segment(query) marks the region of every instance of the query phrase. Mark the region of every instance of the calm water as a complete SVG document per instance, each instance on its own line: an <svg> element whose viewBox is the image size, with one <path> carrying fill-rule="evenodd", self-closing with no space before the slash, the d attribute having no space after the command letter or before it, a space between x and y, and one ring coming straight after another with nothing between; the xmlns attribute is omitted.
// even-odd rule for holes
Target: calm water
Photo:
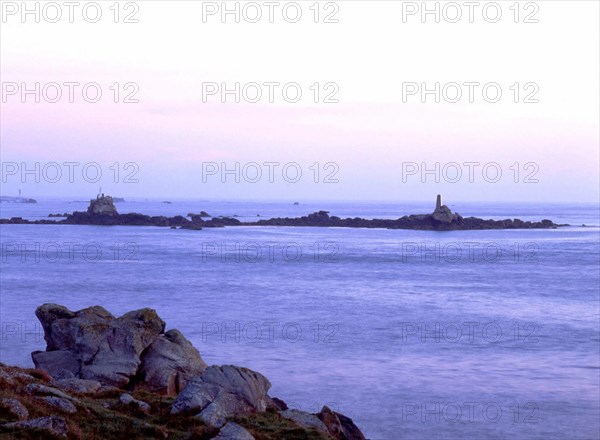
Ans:
<svg viewBox="0 0 600 440"><path fill-rule="evenodd" d="M304 410L317 411L324 403L352 417L370 439L458 439L509 438L514 439L599 438L600 378L599 299L600 267L598 206L555 206L462 204L450 207L463 215L496 218L548 219L577 226L552 230L428 232L350 229L294 228L235 228L195 231L132 227L52 226L2 225L1 301L1 362L30 366L30 351L46 348L33 310L43 302L56 302L74 309L100 304L116 315L141 307L154 307L170 328L178 328L192 341L209 364L234 363L265 373L273 385L271 393ZM118 204L119 211L174 215L205 210L214 215L239 215L241 219L304 215L319 209L331 210L332 215L392 218L411 213L431 211L430 203L417 204L251 203L173 201L172 205L140 200ZM84 210L88 203L50 200L33 205L1 205L1 217L43 218L49 213Z"/></svg>

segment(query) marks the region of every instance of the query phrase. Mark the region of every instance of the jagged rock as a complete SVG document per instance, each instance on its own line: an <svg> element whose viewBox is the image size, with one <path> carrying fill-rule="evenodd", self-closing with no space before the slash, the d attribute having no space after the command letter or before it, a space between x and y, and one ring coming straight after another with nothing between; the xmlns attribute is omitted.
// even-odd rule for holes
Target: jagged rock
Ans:
<svg viewBox="0 0 600 440"><path fill-rule="evenodd" d="M315 414L311 414L303 411L291 409L279 412L281 416L287 419L293 420L295 422L299 425L306 428L313 428L318 429L324 432L328 432L328 428Z"/></svg>
<svg viewBox="0 0 600 440"><path fill-rule="evenodd" d="M316 415L326 426L329 433L335 438L341 440L366 440L364 435L351 419L339 413L332 411L329 407L324 406L321 411Z"/></svg>
<svg viewBox="0 0 600 440"><path fill-rule="evenodd" d="M221 427L226 422L226 418L245 413L266 410L269 400L267 393L271 385L267 379L259 373L248 369L228 365L226 366L210 366L199 376L190 380L172 405L171 413L176 414L187 412L195 412L200 419L211 426Z"/></svg>
<svg viewBox="0 0 600 440"><path fill-rule="evenodd" d="M74 404L67 399L53 396L45 396L40 399L44 401L48 404L64 412L72 414L77 412L77 409Z"/></svg>
<svg viewBox="0 0 600 440"><path fill-rule="evenodd" d="M127 405L134 405L136 406L145 413L149 413L151 409L150 405L146 402L140 400L136 400L134 397L129 394L125 393L121 395L119 400L122 404Z"/></svg>
<svg viewBox="0 0 600 440"><path fill-rule="evenodd" d="M90 204L88 208L87 212L92 215L107 215L111 216L118 215L117 209L114 204L113 198L109 196L105 196L103 194L94 200L90 200Z"/></svg>
<svg viewBox="0 0 600 440"><path fill-rule="evenodd" d="M89 380L74 378L70 378L68 379L63 379L55 380L51 383L57 387L70 392L82 394L93 394L97 393L100 389L102 385L99 381Z"/></svg>
<svg viewBox="0 0 600 440"><path fill-rule="evenodd" d="M233 422L227 422L221 429L216 437L214 437L214 440L254 440L254 437L245 429L241 426Z"/></svg>
<svg viewBox="0 0 600 440"><path fill-rule="evenodd" d="M108 385L122 386L129 383L131 377L135 375L141 362L140 355L164 330L165 324L152 309L143 309L130 312L117 319L103 308L96 306L73 312L62 306L54 304L46 304L37 308L36 313L44 328L47 345L47 352L58 351L63 353L52 355L45 355L35 351L32 357L37 368L42 368L56 373L58 367L70 371L79 378L95 380ZM63 352L70 352L80 367L75 371L69 355Z"/></svg>
<svg viewBox="0 0 600 440"><path fill-rule="evenodd" d="M175 396L184 388L190 377L200 375L207 367L200 354L186 338L177 330L170 330L152 343L142 354L141 359L140 375L145 385L155 392L165 390L168 395Z"/></svg>
<svg viewBox="0 0 600 440"><path fill-rule="evenodd" d="M49 417L43 417L21 421L8 423L2 426L30 429L40 429L47 430L56 436L67 437L68 431L66 421L61 417L51 416Z"/></svg>
<svg viewBox="0 0 600 440"><path fill-rule="evenodd" d="M19 420L23 420L29 418L29 413L26 407L18 400L14 398L2 398L0 401L0 407L4 408L15 417Z"/></svg>

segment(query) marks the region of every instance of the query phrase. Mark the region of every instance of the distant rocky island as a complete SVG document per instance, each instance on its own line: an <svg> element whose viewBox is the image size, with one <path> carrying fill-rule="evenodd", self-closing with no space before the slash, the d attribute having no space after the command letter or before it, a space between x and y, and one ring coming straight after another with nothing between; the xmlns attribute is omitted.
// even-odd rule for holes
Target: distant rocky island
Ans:
<svg viewBox="0 0 600 440"><path fill-rule="evenodd" d="M0 196L0 202L3 203L37 203L36 199L23 197L17 196L19 197L7 196Z"/></svg>
<svg viewBox="0 0 600 440"><path fill-rule="evenodd" d="M319 227L370 228L448 231L455 230L514 229L549 229L570 225L564 224L557 224L547 219L535 222L512 219L496 220L473 217L464 217L457 213L453 213L448 206L442 204L441 196L438 195L434 211L430 214L407 215L397 219L384 219L342 218L335 216L330 216L328 211L320 211L302 217L290 218L274 218L252 222L242 222L236 218L226 217L213 217L207 220L208 214L203 211L199 214L190 213L187 218L180 215L172 217L160 216L150 216L137 213L119 214L114 204L113 198L103 194L92 200L86 212L75 211L71 214L65 214L64 220L36 220L32 221L17 217L9 219L0 219L0 224L48 224L87 225L154 226L198 230L205 228L232 226L274 226ZM51 216L60 216L53 213Z"/></svg>
<svg viewBox="0 0 600 440"><path fill-rule="evenodd" d="M116 317L99 305L74 312L58 304L44 304L35 311L45 333L46 350L31 353L36 369L8 366L0 363L0 437L20 439L167 439L263 440L270 439L343 440L365 440L365 436L350 418L325 406L317 414L289 408L284 401L268 394L271 384L267 378L258 372L233 365L207 365L196 348L176 329L165 331L166 323L150 308L132 311L120 317Z"/></svg>

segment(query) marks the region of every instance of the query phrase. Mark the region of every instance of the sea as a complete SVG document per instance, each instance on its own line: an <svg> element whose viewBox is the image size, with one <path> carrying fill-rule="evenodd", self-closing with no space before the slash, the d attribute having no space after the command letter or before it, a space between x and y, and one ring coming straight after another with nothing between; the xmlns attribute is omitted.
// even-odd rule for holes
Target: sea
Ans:
<svg viewBox="0 0 600 440"><path fill-rule="evenodd" d="M369 439L598 439L600 435L600 216L598 204L532 204L464 202L449 205L462 215L496 219L551 220L568 226L546 230L430 231L365 229L280 227L230 227L197 231L154 227L38 225L0 225L1 248L0 307L0 362L32 367L31 351L45 349L44 334L33 312L42 303L58 303L75 310L100 304L116 316L145 306L155 309L170 329L177 328L191 341L208 364L230 364L248 367L264 374L272 384L270 395L283 399L291 407L316 413L325 405L352 418ZM172 216L205 211L214 216L235 216L243 221L280 217L296 217L322 210L341 217L390 218L433 211L432 202L335 202L167 200L129 199L116 205L119 211ZM48 214L86 210L89 199L46 199L34 204L0 203L0 217L47 218Z"/></svg>

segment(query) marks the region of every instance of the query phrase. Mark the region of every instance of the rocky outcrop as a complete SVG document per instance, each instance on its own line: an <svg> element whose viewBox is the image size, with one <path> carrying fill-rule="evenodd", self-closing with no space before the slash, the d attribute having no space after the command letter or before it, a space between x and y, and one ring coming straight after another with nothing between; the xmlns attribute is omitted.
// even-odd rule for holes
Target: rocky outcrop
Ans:
<svg viewBox="0 0 600 440"><path fill-rule="evenodd" d="M152 309L143 309L131 312L117 318L101 307L97 306L73 312L62 306L51 304L45 304L37 309L36 313L44 328L47 351L32 353L32 358L37 368L45 369L55 378L67 371L76 378L96 381L106 385L121 386L127 385L141 372L148 378L150 386L155 390L173 391L182 386L189 375L199 373L205 366L199 354L179 332L174 331L164 334L165 324ZM148 361L143 365L142 358Z"/></svg>
<svg viewBox="0 0 600 440"><path fill-rule="evenodd" d="M262 436L262 430L276 430L271 438L284 438L304 432L307 439L364 440L362 433L350 419L325 407L318 415L287 408L286 402L268 395L271 384L265 376L249 369L232 365L207 366L197 349L177 330L164 331L166 325L153 309L141 309L116 317L98 305L74 312L58 304L44 304L35 311L44 328L47 350L31 353L37 369L25 372L0 364L0 407L9 408L0 413L0 433L16 429L35 430L43 429L60 436L67 435L68 425L79 426L84 417L97 417L110 425L111 432L118 432L134 417L142 417L136 429L142 429L147 438L167 438L169 432L180 432L181 427L194 428L198 438L213 438L236 440L248 440ZM18 389L17 394L27 396L26 404L35 405L33 412L9 395L2 393L9 387ZM170 413L176 427L164 427L166 413ZM115 411L123 411L129 418L112 421ZM90 406L103 408L110 413L89 411ZM165 402L165 393L176 398ZM29 420L29 414L45 416ZM146 420L155 420L159 425L153 426ZM9 414L8 422L2 414Z"/></svg>
<svg viewBox="0 0 600 440"><path fill-rule="evenodd" d="M441 195L437 195L436 207L432 215L432 219L437 222L448 225L452 224L453 221L459 223L462 221L462 217L458 214L453 214L449 207L441 204Z"/></svg>
<svg viewBox="0 0 600 440"><path fill-rule="evenodd" d="M358 427L354 424L353 420L339 413L333 411L325 405L320 412L316 416L325 424L330 435L337 439L344 440L367 440Z"/></svg>
<svg viewBox="0 0 600 440"><path fill-rule="evenodd" d="M303 411L291 409L291 410L280 411L280 415L285 418L292 420L299 425L308 429L316 429L321 432L328 434L332 438L339 440L367 440L360 430L351 419L339 413L333 411L325 405L319 413L314 414Z"/></svg>
<svg viewBox="0 0 600 440"><path fill-rule="evenodd" d="M219 427L223 426L229 417L249 412L261 412L266 410L270 400L267 394L271 384L263 375L248 369L227 365L225 366L212 366L206 369L201 375L189 382L174 402L171 410L171 414L188 413L194 413L203 421L209 425Z"/></svg>
<svg viewBox="0 0 600 440"><path fill-rule="evenodd" d="M87 211L91 215L103 215L112 216L119 215L116 208L112 197L103 195L97 197L96 199L90 200L90 204Z"/></svg>
<svg viewBox="0 0 600 440"><path fill-rule="evenodd" d="M327 426L314 414L309 413L304 411L292 409L288 409L280 412L280 415L285 418L292 420L301 426L308 428L314 428L324 432L328 432Z"/></svg>

